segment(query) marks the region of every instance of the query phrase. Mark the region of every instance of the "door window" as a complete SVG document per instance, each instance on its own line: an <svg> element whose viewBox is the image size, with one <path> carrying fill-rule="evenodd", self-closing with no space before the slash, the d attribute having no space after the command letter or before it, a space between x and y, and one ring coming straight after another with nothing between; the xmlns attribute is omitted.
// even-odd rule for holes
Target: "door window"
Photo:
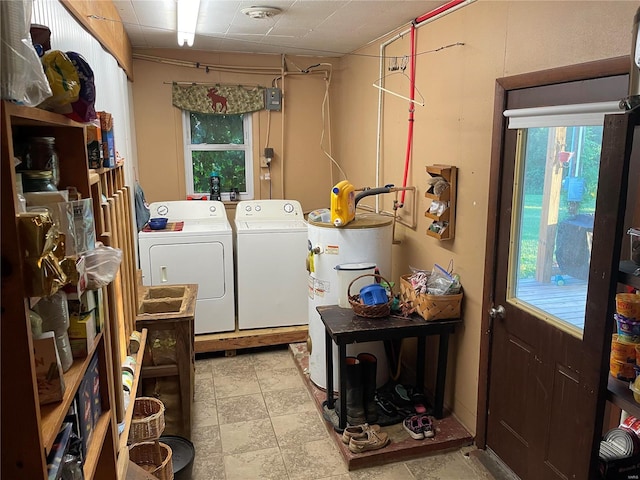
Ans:
<svg viewBox="0 0 640 480"><path fill-rule="evenodd" d="M507 301L529 310L536 316L552 322L558 322L560 327L581 336L584 324L587 288L603 126L576 125L572 126L520 128L518 132L513 212Z"/></svg>

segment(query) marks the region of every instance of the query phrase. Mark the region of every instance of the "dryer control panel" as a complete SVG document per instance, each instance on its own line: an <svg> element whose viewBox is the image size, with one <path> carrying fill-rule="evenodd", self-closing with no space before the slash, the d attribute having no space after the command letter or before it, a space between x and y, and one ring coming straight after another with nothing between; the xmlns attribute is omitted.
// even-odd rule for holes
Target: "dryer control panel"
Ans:
<svg viewBox="0 0 640 480"><path fill-rule="evenodd" d="M155 202L150 205L150 214L151 218L160 217L165 217L172 221L177 221L199 219L208 219L217 218L227 221L226 211L223 203L219 201L191 201L183 200L181 201L175 201Z"/></svg>
<svg viewBox="0 0 640 480"><path fill-rule="evenodd" d="M298 201L294 200L257 200L241 201L237 204L235 221L241 221L246 219L259 220L302 220L304 217L301 205Z"/></svg>

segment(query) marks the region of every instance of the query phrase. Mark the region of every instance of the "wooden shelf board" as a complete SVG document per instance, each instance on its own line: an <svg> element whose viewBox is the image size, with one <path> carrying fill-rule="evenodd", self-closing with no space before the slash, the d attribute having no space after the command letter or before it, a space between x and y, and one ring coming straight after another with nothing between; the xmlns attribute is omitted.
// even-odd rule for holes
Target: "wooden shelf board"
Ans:
<svg viewBox="0 0 640 480"><path fill-rule="evenodd" d="M100 182L100 175L93 170L90 170L89 173L89 183L90 185L94 185Z"/></svg>
<svg viewBox="0 0 640 480"><path fill-rule="evenodd" d="M59 126L83 128L85 126L59 114L34 107L30 107L13 104L5 101L4 108L8 114L12 117L12 125L25 126Z"/></svg>
<svg viewBox="0 0 640 480"><path fill-rule="evenodd" d="M630 260L620 261L619 273L619 277L618 279L620 283L624 283L637 289L640 289L640 276L632 275L636 270L640 268L640 267Z"/></svg>
<svg viewBox="0 0 640 480"><path fill-rule="evenodd" d="M195 335L195 353L211 352L249 348L301 342L306 341L308 336L308 325L301 326L270 328L229 332L218 334Z"/></svg>
<svg viewBox="0 0 640 480"><path fill-rule="evenodd" d="M112 413L109 409L108 411L103 411L97 423L94 427L89 446L88 446L85 460L83 468L84 477L88 479L94 478L95 471L98 464L104 441L108 428L110 428L110 422Z"/></svg>
<svg viewBox="0 0 640 480"><path fill-rule="evenodd" d="M633 396L633 392L629 388L629 382L616 379L609 375L608 380L608 385L607 400L632 415L640 418L640 404L636 402Z"/></svg>
<svg viewBox="0 0 640 480"><path fill-rule="evenodd" d="M444 231L444 235L442 234L437 233L429 229L426 230L427 235L437 239L440 240L448 240L452 238L449 235L449 227L447 227Z"/></svg>
<svg viewBox="0 0 640 480"><path fill-rule="evenodd" d="M86 358L80 359L76 359L69 370L64 374L65 390L63 401L44 405L40 406L41 418L41 428L43 441L46 454L50 452L56 437L89 364L100 342L103 341L103 335L101 331L96 337L94 344Z"/></svg>
<svg viewBox="0 0 640 480"><path fill-rule="evenodd" d="M137 390L139 383L147 337L148 329L142 329L139 349L136 355L136 368L134 374L134 378L131 390L129 404L125 412L124 421L124 429L120 436L118 444L118 456L123 449L127 449L127 442L129 434Z"/></svg>
<svg viewBox="0 0 640 480"><path fill-rule="evenodd" d="M425 217L429 218L435 221L449 221L450 213L450 209L447 208L442 214L443 215L436 215L432 214L428 211L425 211Z"/></svg>
<svg viewBox="0 0 640 480"><path fill-rule="evenodd" d="M451 188L448 188L442 192L438 195L429 192L425 192L424 196L429 199L437 201L449 201L450 199L450 194Z"/></svg>

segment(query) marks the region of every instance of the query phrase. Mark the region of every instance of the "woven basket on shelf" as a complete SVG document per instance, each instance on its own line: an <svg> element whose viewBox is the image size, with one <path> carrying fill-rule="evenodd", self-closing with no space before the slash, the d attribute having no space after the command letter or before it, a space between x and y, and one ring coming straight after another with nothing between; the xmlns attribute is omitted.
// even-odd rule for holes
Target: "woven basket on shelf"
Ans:
<svg viewBox="0 0 640 480"><path fill-rule="evenodd" d="M448 295L417 294L409 279L412 274L404 274L400 278L401 301L411 307L415 308L416 312L426 320L451 319L460 317L462 299L463 293Z"/></svg>
<svg viewBox="0 0 640 480"><path fill-rule="evenodd" d="M393 288L391 284L379 274L364 274L353 279L350 283L347 290L347 296L350 304L355 314L362 317L369 318L379 318L389 316L394 297L393 292ZM387 292L388 303L373 305L367 305L360 302L360 294L351 295L350 289L353 283L357 280L367 276L371 276L384 282L389 286L389 292Z"/></svg>
<svg viewBox="0 0 640 480"><path fill-rule="evenodd" d="M165 410L164 404L160 400L150 397L137 397L135 401L128 440L129 443L136 443L159 438L162 434L165 428L165 418L164 414Z"/></svg>
<svg viewBox="0 0 640 480"><path fill-rule="evenodd" d="M172 460L172 448L161 442L155 441L147 442L137 443L129 447L129 459L142 468L156 477L160 480L173 480L174 476Z"/></svg>

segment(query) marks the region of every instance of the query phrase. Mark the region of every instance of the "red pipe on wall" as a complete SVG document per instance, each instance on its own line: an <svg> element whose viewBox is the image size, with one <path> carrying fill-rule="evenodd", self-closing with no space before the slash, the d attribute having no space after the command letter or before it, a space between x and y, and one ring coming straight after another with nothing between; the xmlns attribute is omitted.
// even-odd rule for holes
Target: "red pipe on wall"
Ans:
<svg viewBox="0 0 640 480"><path fill-rule="evenodd" d="M403 180L402 186L406 188L410 161L413 135L414 119L415 105L413 101L415 98L415 65L416 61L415 54L415 25L412 23L410 30L410 41L411 45L410 64L410 71L409 75L410 83L410 92L409 96L410 100L409 105L408 132ZM402 190L401 194L399 207L402 208L404 204L406 190Z"/></svg>
<svg viewBox="0 0 640 480"><path fill-rule="evenodd" d="M408 133L405 160L405 165L402 186L406 188L411 154L414 125L415 99L415 77L416 55L416 49L415 30L417 25L446 11L457 6L467 0L453 0L445 4L416 18L411 24L410 33L411 52L410 57L410 93L409 97L411 100L409 104ZM403 208L406 191L402 190L398 208Z"/></svg>
<svg viewBox="0 0 640 480"><path fill-rule="evenodd" d="M418 24L450 9L462 3L467 0L453 0L431 11L426 13L421 16L416 18L413 25L418 25Z"/></svg>

